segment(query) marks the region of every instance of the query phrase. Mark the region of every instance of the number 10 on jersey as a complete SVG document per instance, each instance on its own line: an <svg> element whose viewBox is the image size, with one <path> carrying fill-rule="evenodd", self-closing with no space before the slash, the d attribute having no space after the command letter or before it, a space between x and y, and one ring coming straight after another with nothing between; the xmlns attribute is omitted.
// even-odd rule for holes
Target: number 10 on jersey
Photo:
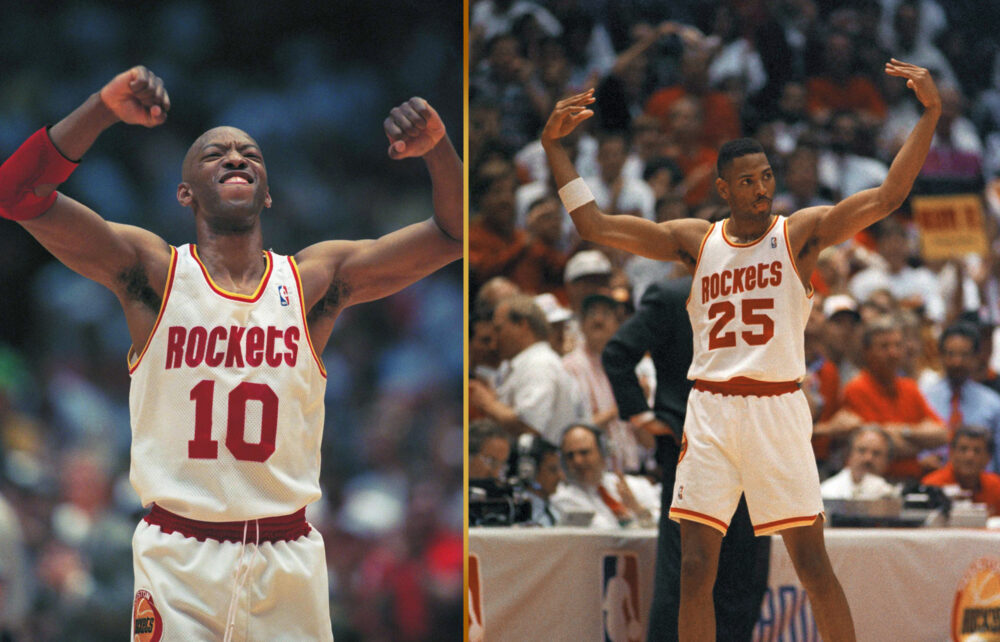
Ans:
<svg viewBox="0 0 1000 642"><path fill-rule="evenodd" d="M242 461L262 462L267 460L275 451L278 410L278 396L267 384L242 382L229 392L225 445L235 458ZM215 380L202 380L190 390L190 398L195 404L195 426L194 439L188 441L189 459L216 459L218 455L218 442L212 438L212 427ZM260 402L261 407L260 443L248 443L245 438L247 406L250 401Z"/></svg>

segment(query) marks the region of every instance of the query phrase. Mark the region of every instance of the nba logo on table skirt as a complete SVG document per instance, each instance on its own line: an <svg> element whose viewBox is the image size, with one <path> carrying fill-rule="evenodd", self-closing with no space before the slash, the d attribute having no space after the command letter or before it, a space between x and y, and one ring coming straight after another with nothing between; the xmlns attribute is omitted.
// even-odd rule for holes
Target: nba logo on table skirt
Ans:
<svg viewBox="0 0 1000 642"><path fill-rule="evenodd" d="M280 299L280 306L289 306L289 301L288 290L285 285L278 285L277 289Z"/></svg>
<svg viewBox="0 0 1000 642"><path fill-rule="evenodd" d="M642 621L637 553L632 552L604 553L601 563L602 583L602 595L601 604L603 631L602 639L606 642L641 642L645 637L645 627Z"/></svg>
<svg viewBox="0 0 1000 642"><path fill-rule="evenodd" d="M470 554L468 558L468 590L467 601L468 621L469 622L467 642L483 642L485 638L485 625L482 604L482 589L481 576L478 555Z"/></svg>

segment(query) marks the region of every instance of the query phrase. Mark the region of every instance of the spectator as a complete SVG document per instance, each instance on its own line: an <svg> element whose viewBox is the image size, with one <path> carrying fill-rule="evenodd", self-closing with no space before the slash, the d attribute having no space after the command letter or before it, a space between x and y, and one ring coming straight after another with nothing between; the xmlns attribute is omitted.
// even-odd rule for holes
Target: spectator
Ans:
<svg viewBox="0 0 1000 642"><path fill-rule="evenodd" d="M925 476L922 480L922 484L947 487L956 485L963 491L970 494L973 502L987 504L990 516L1000 515L1000 475L986 471L986 466L995 447L994 436L985 430L968 426L963 426L956 430L951 442L951 459L944 467Z"/></svg>
<svg viewBox="0 0 1000 642"><path fill-rule="evenodd" d="M532 513L531 522L541 526L556 526L560 520L558 510L551 503L551 498L565 478L564 473L560 465L559 448L553 444L541 438L535 437L526 455L532 460L534 467L534 479L529 488L529 499L531 503Z"/></svg>
<svg viewBox="0 0 1000 642"><path fill-rule="evenodd" d="M628 156L629 144L627 133L621 132L606 132L598 136L598 149L597 154L598 174L586 177L587 182L595 196L598 204L612 214L629 214L654 220L655 197L650 186L640 179L628 176L623 171Z"/></svg>
<svg viewBox="0 0 1000 642"><path fill-rule="evenodd" d="M827 35L823 44L822 69L807 80L807 109L813 121L825 126L836 112L854 112L868 125L878 124L886 115L886 105L873 82L863 75L855 72L856 62L853 43L850 35L839 31L834 31ZM843 195L850 195L853 191L845 191Z"/></svg>
<svg viewBox="0 0 1000 642"><path fill-rule="evenodd" d="M526 16L532 16L546 34L552 36L558 36L562 31L562 27L558 20L546 9L540 4L527 0L482 0L473 4L471 8L470 25L471 29L480 31L482 39L489 40L498 35L511 33L516 22Z"/></svg>
<svg viewBox="0 0 1000 642"><path fill-rule="evenodd" d="M590 410L593 424L605 432L608 456L615 464L615 469L638 474L643 463L645 450L654 448L653 437L647 433L636 433L629 424L618 417L618 411L611 385L601 363L601 355L608 341L619 328L618 303L610 297L602 294L593 294L586 297L583 302L580 322L583 340L573 351L563 357L563 363L566 369L575 380Z"/></svg>
<svg viewBox="0 0 1000 642"><path fill-rule="evenodd" d="M843 470L821 483L821 492L824 499L877 499L899 495L898 490L883 477L888 468L891 457L892 440L885 431L875 425L862 425L851 434L849 452L846 465Z"/></svg>
<svg viewBox="0 0 1000 642"><path fill-rule="evenodd" d="M1000 433L1000 394L971 379L979 358L980 336L978 328L966 323L957 323L945 329L940 336L939 343L945 376L938 381L924 388L923 392L932 408L945 421L952 439L958 427L965 425L980 426L991 433L994 445ZM948 458L947 449L943 447L927 454L937 459L937 467L941 467ZM992 472L998 472L1000 453L991 452L987 468Z"/></svg>
<svg viewBox="0 0 1000 642"><path fill-rule="evenodd" d="M499 107L500 121L500 142L508 149L519 149L529 142L542 123L549 105L547 94L533 76L533 66L523 55L520 43L514 35L501 32L486 43L486 58L479 67L469 74L469 101L482 101L491 103Z"/></svg>
<svg viewBox="0 0 1000 642"><path fill-rule="evenodd" d="M696 100L689 96L682 96L673 102L667 111L668 132L663 151L664 155L674 160L682 171L684 177L676 190L683 195L685 203L691 208L704 202L712 191L717 155L716 148L705 145L699 135L703 128L703 115Z"/></svg>
<svg viewBox="0 0 1000 642"><path fill-rule="evenodd" d="M893 445L894 458L887 472L889 480L918 480L932 468L934 464L918 461L917 456L923 450L939 446L947 442L947 433L941 421L920 392L914 380L897 375L902 358L903 335L896 322L888 317L865 325L862 336L864 367L860 374L848 383L844 390L844 408L858 416L862 422L877 424L889 434Z"/></svg>
<svg viewBox="0 0 1000 642"><path fill-rule="evenodd" d="M965 116L967 100L956 85L945 85L941 89L942 112L927 160L920 174L920 179L928 190L945 191L978 191L983 187L984 181L983 165L984 161L984 144L971 120Z"/></svg>
<svg viewBox="0 0 1000 642"><path fill-rule="evenodd" d="M469 243L468 258L471 289L476 290L493 276L511 276L514 266L527 247L527 237L525 232L515 226L514 192L516 183L512 165L508 161L496 160L488 163L479 169L473 182L475 214L469 225Z"/></svg>
<svg viewBox="0 0 1000 642"><path fill-rule="evenodd" d="M695 36L686 38L680 69L681 79L680 84L657 90L651 95L644 108L644 112L659 118L663 124L664 130L670 133L669 111L674 102L685 96L694 100L701 116L702 128L700 134L702 144L716 150L722 142L741 136L742 132L738 111L731 102L727 93L711 90L708 80L708 68L711 58L711 52L706 48L704 39L694 30L687 32Z"/></svg>
<svg viewBox="0 0 1000 642"><path fill-rule="evenodd" d="M611 262L601 250L584 250L571 256L564 271L564 279L568 300L575 317L579 319L582 312L582 301L591 294L609 294L612 271Z"/></svg>
<svg viewBox="0 0 1000 642"><path fill-rule="evenodd" d="M504 482L506 469L511 448L507 432L497 423L488 419L480 419L470 423L468 431L469 456L468 471L469 479L493 479L498 482Z"/></svg>
<svg viewBox="0 0 1000 642"><path fill-rule="evenodd" d="M945 320L945 304L939 293L938 281L934 273L926 267L912 267L909 263L911 252L910 238L906 228L899 222L890 219L882 222L876 229L878 253L886 261L884 266L875 265L855 274L848 283L848 289L856 301L866 301L876 290L885 289L906 308L922 308L924 314L929 320L939 323Z"/></svg>
<svg viewBox="0 0 1000 642"><path fill-rule="evenodd" d="M517 295L500 301L495 309L493 318L497 334L497 344L500 358L509 361L495 390L483 382L471 379L469 383L469 401L511 434L516 435L527 432L540 435L555 443L566 425L589 417L575 383L563 366L559 357L547 342L548 323L542 311L529 295Z"/></svg>
<svg viewBox="0 0 1000 642"><path fill-rule="evenodd" d="M940 79L942 86L956 84L957 79L950 63L941 51L935 46L930 38L922 37L920 33L922 0L903 0L896 6L893 18L893 25L895 40L892 50L896 58L928 69L935 77Z"/></svg>
<svg viewBox="0 0 1000 642"><path fill-rule="evenodd" d="M601 432L598 428L585 424L571 424L563 433L559 443L567 480L550 499L563 516L577 512L592 512L594 515L590 527L615 529L632 525L652 527L658 518L658 503L659 489L643 477L622 474L606 470L606 450Z"/></svg>
<svg viewBox="0 0 1000 642"><path fill-rule="evenodd" d="M562 232L563 207L554 193L549 193L535 201L528 209L526 224L527 232L525 250L513 261L510 270L511 279L523 292L530 294L551 293L563 296L563 273L568 256L559 248Z"/></svg>
<svg viewBox="0 0 1000 642"><path fill-rule="evenodd" d="M534 297L535 302L543 312L549 325L549 343L553 350L560 356L564 356L572 349L569 345L568 336L566 330L568 322L572 319L572 312L567 308L563 307L553 294L544 293Z"/></svg>
<svg viewBox="0 0 1000 642"><path fill-rule="evenodd" d="M861 129L861 121L855 112L845 110L833 113L829 120L830 138L829 148L819 154L817 168L819 181L823 188L830 192L835 201L862 190L875 187L882 183L888 173L888 166L878 159L871 157L867 150L863 149L863 143L868 142L868 138Z"/></svg>
<svg viewBox="0 0 1000 642"><path fill-rule="evenodd" d="M802 208L823 205L832 205L831 200L820 194L820 188L818 176L818 157L816 151L809 147L803 146L798 148L787 158L787 168L785 174L785 189L776 195L774 201L774 211L786 216Z"/></svg>

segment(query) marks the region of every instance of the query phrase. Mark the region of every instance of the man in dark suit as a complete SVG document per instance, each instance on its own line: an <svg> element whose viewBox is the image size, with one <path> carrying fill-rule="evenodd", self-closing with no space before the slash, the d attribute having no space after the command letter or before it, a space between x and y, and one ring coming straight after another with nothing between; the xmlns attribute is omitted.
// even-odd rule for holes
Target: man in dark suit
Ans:
<svg viewBox="0 0 1000 642"><path fill-rule="evenodd" d="M692 382L685 377L692 358L692 331L685 304L691 289L691 276L654 283L644 293L637 311L607 344L602 355L603 366L611 383L621 417L641 429L656 435L656 458L663 472L661 507L653 597L649 623L649 642L678 640L678 616L680 600L680 528L668 515L671 501L688 397ZM770 537L755 538L745 501L742 497L722 544L714 596L718 640L729 642L751 639L767 584ZM657 377L654 406L651 410L635 372L635 366L647 351L651 354Z"/></svg>

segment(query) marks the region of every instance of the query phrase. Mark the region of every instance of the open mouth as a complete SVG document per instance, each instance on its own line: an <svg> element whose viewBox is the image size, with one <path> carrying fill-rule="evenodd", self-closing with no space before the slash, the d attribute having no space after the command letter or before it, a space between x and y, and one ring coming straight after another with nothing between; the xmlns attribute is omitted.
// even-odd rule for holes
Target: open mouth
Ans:
<svg viewBox="0 0 1000 642"><path fill-rule="evenodd" d="M219 182L223 184L232 185L249 185L255 183L252 175L246 172L238 171L233 172L229 172L223 175Z"/></svg>

